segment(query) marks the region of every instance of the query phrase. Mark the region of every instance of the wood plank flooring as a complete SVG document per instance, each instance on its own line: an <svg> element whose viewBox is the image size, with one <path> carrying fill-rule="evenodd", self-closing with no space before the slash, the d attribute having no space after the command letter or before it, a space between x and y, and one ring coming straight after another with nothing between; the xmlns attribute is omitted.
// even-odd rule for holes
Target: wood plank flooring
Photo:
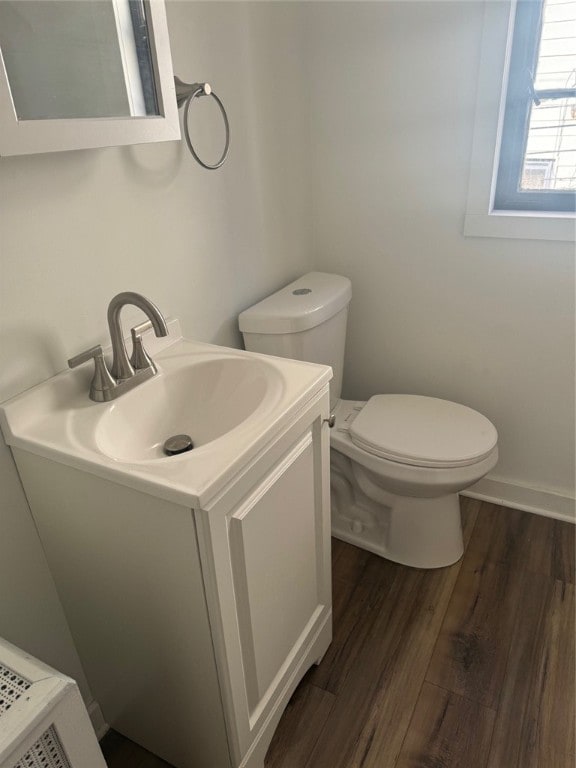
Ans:
<svg viewBox="0 0 576 768"><path fill-rule="evenodd" d="M320 666L311 669L298 687L282 718L267 755L265 768L573 768L575 762L574 525L467 499L461 499L467 551L460 562L451 567L428 572L404 567L333 539L334 640ZM112 732L103 743L109 768L167 768L167 764Z"/></svg>

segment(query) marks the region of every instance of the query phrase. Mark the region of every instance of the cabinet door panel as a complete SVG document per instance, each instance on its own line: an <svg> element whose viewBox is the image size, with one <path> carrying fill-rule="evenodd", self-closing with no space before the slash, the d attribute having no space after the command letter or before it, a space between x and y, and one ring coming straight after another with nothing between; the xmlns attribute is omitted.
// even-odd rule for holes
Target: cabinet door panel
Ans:
<svg viewBox="0 0 576 768"><path fill-rule="evenodd" d="M319 582L316 525L314 468L312 438L309 432L230 518L230 547L248 703L251 718L257 714L258 707L277 675L290 660L307 637L310 626L322 608Z"/></svg>
<svg viewBox="0 0 576 768"><path fill-rule="evenodd" d="M311 664L325 653L331 634L329 467L328 463L329 435L324 423L328 413L329 402L327 387L307 408L213 504L195 512L205 586L233 762L236 766L260 765L282 712L298 682Z"/></svg>

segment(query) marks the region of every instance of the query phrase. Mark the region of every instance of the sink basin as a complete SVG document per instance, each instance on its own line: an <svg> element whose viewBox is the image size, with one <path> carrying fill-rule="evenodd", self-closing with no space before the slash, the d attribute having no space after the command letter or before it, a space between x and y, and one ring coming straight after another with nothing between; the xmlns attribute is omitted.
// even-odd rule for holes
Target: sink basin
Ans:
<svg viewBox="0 0 576 768"><path fill-rule="evenodd" d="M283 385L281 378L275 369L261 361L235 357L221 357L197 362L170 370L161 371L158 375L120 398L103 413L96 426L96 442L99 449L109 457L122 461L137 462L164 459L174 461L176 456L168 457L162 448L168 437L185 433L191 437L195 451L224 436L241 425L259 409L267 409Z"/></svg>
<svg viewBox="0 0 576 768"><path fill-rule="evenodd" d="M193 507L206 505L231 482L239 470L262 455L270 441L277 436L311 398L319 396L332 375L329 367L196 342L182 338L178 321L170 320L170 337L156 338L151 330L146 334L145 346L158 367L158 374L110 402L99 403L91 401L88 395L92 373L88 366L65 371L0 405L0 424L6 441L15 454L26 451L173 502ZM163 448L166 439L179 434L189 434L194 444L192 451L172 456L165 455Z"/></svg>

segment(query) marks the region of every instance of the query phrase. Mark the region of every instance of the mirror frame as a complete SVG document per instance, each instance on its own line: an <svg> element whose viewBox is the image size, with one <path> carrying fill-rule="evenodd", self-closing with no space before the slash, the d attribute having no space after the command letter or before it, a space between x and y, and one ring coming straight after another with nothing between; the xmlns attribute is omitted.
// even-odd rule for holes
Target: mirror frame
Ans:
<svg viewBox="0 0 576 768"><path fill-rule="evenodd" d="M164 0L145 0L146 11L160 116L103 118L19 120L14 107L3 57L0 49L0 156L21 155L174 140L179 140L181 136Z"/></svg>

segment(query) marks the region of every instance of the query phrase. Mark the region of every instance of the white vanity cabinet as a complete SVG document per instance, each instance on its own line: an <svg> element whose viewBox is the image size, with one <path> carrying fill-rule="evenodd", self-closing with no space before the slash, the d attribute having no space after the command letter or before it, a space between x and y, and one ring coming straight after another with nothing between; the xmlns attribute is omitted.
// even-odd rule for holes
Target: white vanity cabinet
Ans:
<svg viewBox="0 0 576 768"><path fill-rule="evenodd" d="M235 713L228 725L232 751L238 758L254 750L253 764L261 767L269 741L285 705L298 680L310 665L322 657L331 640L330 540L328 454L327 402L317 401L267 453L261 469L247 472L223 498L196 515L208 603L212 608L211 621L221 624L215 634L223 646L217 649L217 658L226 659L226 666L220 670L226 711ZM259 733L267 733L268 737L258 742Z"/></svg>
<svg viewBox="0 0 576 768"><path fill-rule="evenodd" d="M193 507L173 501L151 483L148 488L108 477L11 445L67 618L93 693L110 725L179 768L262 768L269 742L289 698L305 671L325 653L331 639L329 480L328 387L324 383L283 421L235 475L206 501Z"/></svg>

